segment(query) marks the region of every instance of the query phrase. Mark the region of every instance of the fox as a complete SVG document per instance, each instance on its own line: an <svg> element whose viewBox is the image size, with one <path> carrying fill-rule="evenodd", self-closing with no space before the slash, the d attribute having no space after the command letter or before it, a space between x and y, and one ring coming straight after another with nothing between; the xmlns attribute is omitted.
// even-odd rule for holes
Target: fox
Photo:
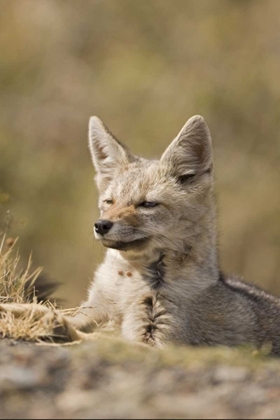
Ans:
<svg viewBox="0 0 280 420"><path fill-rule="evenodd" d="M159 159L148 159L137 156L114 136L98 117L91 117L89 123L89 149L96 175L95 179L99 195L98 204L100 216L93 226L94 238L107 249L103 261L97 268L88 290L88 296L73 316L66 316L57 311L51 312L45 305L0 304L0 312L10 311L16 316L23 314L27 309L37 316L45 316L57 326L60 336L64 334L69 341L86 340L103 330L110 329L127 341L162 349L167 344L198 346L233 346L251 345L257 349L267 344L271 350L271 355L280 356L280 299L251 284L247 283L237 276L224 274L219 265L213 150L210 131L204 118L198 114L189 119Z"/></svg>
<svg viewBox="0 0 280 420"><path fill-rule="evenodd" d="M107 249L104 260L97 269L88 291L88 299L82 303L78 312L69 322L79 331L91 331L98 327L110 324L124 339L160 348L169 343L197 346L237 346L249 344L259 348L266 344L270 345L272 354L280 356L280 299L251 284L245 282L236 276L223 274L219 266L217 235L217 216L214 186L214 167L211 134L205 119L198 114L189 119L159 159L148 159L134 155L125 145L118 141L98 117L91 117L89 124L89 149L96 174L95 179L99 194L100 217L94 224L94 237Z"/></svg>

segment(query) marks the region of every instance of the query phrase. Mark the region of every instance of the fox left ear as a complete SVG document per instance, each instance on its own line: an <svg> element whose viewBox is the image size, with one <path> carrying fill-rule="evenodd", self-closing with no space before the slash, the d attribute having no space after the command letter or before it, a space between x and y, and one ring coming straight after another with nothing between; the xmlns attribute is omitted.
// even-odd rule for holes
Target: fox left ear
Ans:
<svg viewBox="0 0 280 420"><path fill-rule="evenodd" d="M210 172L213 166L212 142L209 129L203 117L198 115L197 115L190 118L183 127L177 136L163 154L160 161L169 167L173 175L182 179L205 173L206 172Z"/></svg>
<svg viewBox="0 0 280 420"><path fill-rule="evenodd" d="M95 116L90 118L89 125L89 146L93 163L97 173L96 180L97 185L100 190L104 190L108 185L114 176L115 172L117 169L125 166L136 159L125 146L120 143L109 131L98 117Z"/></svg>

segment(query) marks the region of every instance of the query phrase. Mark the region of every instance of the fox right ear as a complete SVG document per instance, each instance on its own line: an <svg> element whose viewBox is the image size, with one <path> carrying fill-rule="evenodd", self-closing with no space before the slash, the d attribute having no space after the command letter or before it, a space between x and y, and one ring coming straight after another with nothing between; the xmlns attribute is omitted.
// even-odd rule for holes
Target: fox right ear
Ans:
<svg viewBox="0 0 280 420"><path fill-rule="evenodd" d="M196 115L189 119L183 127L177 136L162 155L161 160L169 169L173 175L183 181L191 177L211 171L213 166L212 145L211 137L209 129L203 117L198 115Z"/></svg>
<svg viewBox="0 0 280 420"><path fill-rule="evenodd" d="M90 118L89 125L89 147L93 163L97 173L96 180L97 185L100 190L105 189L114 176L115 171L119 168L127 165L127 164L135 159L128 149L117 140L113 136L98 117L94 116Z"/></svg>

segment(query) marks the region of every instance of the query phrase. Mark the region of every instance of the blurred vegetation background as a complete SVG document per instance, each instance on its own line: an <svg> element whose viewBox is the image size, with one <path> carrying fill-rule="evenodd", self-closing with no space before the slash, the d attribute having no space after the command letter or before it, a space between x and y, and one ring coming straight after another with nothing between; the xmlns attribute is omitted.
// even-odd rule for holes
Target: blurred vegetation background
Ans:
<svg viewBox="0 0 280 420"><path fill-rule="evenodd" d="M57 294L65 300L65 306L78 305L86 296L86 290L93 271L102 258L103 249L93 241L92 226L97 217L97 193L92 179L94 174L87 146L88 116L98 115L118 138L127 144L134 152L149 157L159 156L191 115L199 113L205 117L211 129L214 145L219 220L221 265L225 271L235 273L266 288L280 296L280 171L279 167L280 151L280 0L152 0L148 1L124 0L0 0L0 89L0 231L9 225L8 236L19 237L18 246L25 262L32 250L34 265L44 265L44 272L52 278L64 282Z"/></svg>

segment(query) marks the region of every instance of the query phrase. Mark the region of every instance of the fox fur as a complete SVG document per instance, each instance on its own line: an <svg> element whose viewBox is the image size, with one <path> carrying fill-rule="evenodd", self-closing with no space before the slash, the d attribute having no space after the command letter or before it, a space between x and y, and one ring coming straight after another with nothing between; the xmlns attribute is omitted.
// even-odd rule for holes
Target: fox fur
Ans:
<svg viewBox="0 0 280 420"><path fill-rule="evenodd" d="M98 268L88 292L88 300L82 304L78 313L71 321L72 325L84 331L93 327L110 323L126 339L160 347L169 342L193 345L218 345L235 346L245 344L252 344L258 347L266 343L271 345L273 354L280 354L280 300L267 293L232 276L225 276L219 269L217 246L216 208L214 194L213 161L212 143L209 129L203 117L195 116L190 118L159 160L148 160L134 155L112 135L98 117L91 117L89 125L89 146L96 173L96 182L99 192L100 219L94 224L94 237L107 248L104 261Z"/></svg>

